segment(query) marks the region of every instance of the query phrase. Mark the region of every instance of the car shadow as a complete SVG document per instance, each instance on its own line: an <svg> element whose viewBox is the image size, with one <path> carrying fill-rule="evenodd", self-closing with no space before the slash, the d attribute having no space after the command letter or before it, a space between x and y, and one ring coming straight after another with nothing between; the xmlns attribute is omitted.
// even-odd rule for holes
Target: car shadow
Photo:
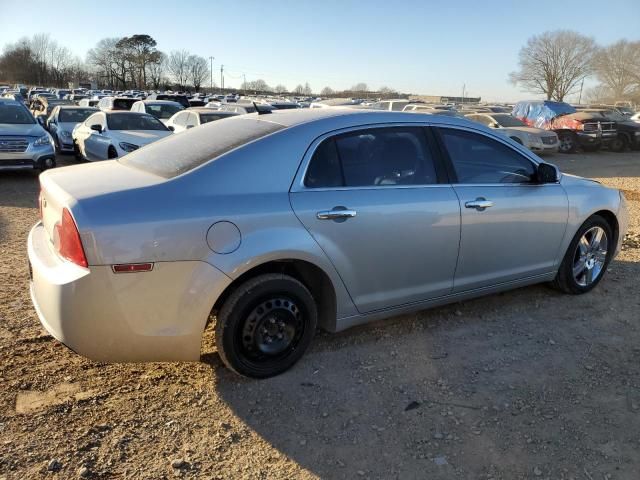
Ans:
<svg viewBox="0 0 640 480"><path fill-rule="evenodd" d="M612 395L624 395L617 372L639 372L634 354L640 335L635 328L640 288L634 280L640 273L640 262L614 260L604 281L589 294L578 296L563 295L542 284L378 322L336 334L319 333L312 348L293 369L277 377L259 381L237 377L225 368L214 350L206 353L202 359L211 366L220 398L228 404L239 420L282 454L319 478L479 478L483 475L529 476L538 466L555 478L565 475L562 469L582 475L566 452L566 445L579 435L581 449L597 451L609 438L624 438L629 424L638 424L637 416L624 401L611 400ZM577 462L583 467L605 472L630 460L621 454ZM608 412L604 417L594 416L594 411Z"/></svg>

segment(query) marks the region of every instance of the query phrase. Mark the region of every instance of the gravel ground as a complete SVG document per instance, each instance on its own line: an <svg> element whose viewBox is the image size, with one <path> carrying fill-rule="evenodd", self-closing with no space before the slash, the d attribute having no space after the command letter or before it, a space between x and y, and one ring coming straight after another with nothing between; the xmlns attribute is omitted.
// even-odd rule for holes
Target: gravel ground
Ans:
<svg viewBox="0 0 640 480"><path fill-rule="evenodd" d="M294 369L271 380L253 381L238 378L223 368L213 346L212 332L206 332L201 363L104 365L86 360L52 339L40 326L29 300L25 239L36 218L37 177L29 173L1 173L0 190L0 479L94 479L234 478L534 479L638 480L640 469L640 334L638 330L640 258L639 247L625 249L611 265L605 280L591 293L579 297L562 295L544 286L535 286L372 324L335 335L318 334L312 348ZM624 189L630 204L633 230L640 233L640 153L604 153L551 157L561 168Z"/></svg>

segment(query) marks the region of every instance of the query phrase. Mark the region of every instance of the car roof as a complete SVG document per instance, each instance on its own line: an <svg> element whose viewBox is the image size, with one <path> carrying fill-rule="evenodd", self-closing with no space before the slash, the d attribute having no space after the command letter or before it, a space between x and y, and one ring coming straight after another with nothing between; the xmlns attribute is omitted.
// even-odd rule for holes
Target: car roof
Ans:
<svg viewBox="0 0 640 480"><path fill-rule="evenodd" d="M61 109L59 110L73 110L78 109L87 110L87 109L91 110L100 111L98 108L94 107L85 106L73 105L55 105Z"/></svg>
<svg viewBox="0 0 640 480"><path fill-rule="evenodd" d="M216 110L211 108L203 107L190 107L184 110L186 111L195 112L197 113L216 114L231 116L238 115L238 114L239 113L230 111L222 110Z"/></svg>
<svg viewBox="0 0 640 480"><path fill-rule="evenodd" d="M178 102L170 100L160 100L153 99L149 100L138 100L141 102L145 104L169 104L171 105L176 104L181 106L182 105Z"/></svg>
<svg viewBox="0 0 640 480"><path fill-rule="evenodd" d="M270 113L260 114L251 114L253 117L258 116L260 120L272 122L279 124L285 127L292 127L297 125L335 117L343 117L344 120L352 120L354 125L364 125L368 123L396 123L401 122L414 123L417 121L436 121L435 119L423 120L417 120L418 116L412 113L406 112L379 110L356 109L345 107L329 107L331 108L303 109L275 110ZM462 118L443 116L437 116L437 123L444 123L454 125L468 125L468 121Z"/></svg>
<svg viewBox="0 0 640 480"><path fill-rule="evenodd" d="M153 116L151 115L146 113L140 112L135 112L127 110L120 110L106 111L96 110L110 116L115 115L128 115L149 116Z"/></svg>

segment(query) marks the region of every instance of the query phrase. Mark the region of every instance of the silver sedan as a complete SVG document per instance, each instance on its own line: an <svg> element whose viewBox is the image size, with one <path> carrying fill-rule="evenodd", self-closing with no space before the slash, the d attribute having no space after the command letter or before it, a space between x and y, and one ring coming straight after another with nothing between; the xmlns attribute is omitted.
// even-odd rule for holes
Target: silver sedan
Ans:
<svg viewBox="0 0 640 480"><path fill-rule="evenodd" d="M563 174L520 145L476 123L452 117L415 115L397 112L326 108L246 115L213 122L151 144L117 160L56 169L41 175L41 221L31 230L27 245L32 274L31 295L41 322L53 336L77 352L100 362L198 360L203 331L214 312L217 349L225 364L239 374L256 377L277 375L292 366L306 351L317 327L333 332L378 319L545 281L570 294L585 294L599 283L620 247L629 220L623 194L590 180Z"/></svg>

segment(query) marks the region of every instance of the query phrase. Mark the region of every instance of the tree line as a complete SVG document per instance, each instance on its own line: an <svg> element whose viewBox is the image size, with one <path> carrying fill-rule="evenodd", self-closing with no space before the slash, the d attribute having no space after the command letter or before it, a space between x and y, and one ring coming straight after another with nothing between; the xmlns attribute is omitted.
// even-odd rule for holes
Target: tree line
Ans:
<svg viewBox="0 0 640 480"><path fill-rule="evenodd" d="M632 101L640 104L640 41L633 42L624 39L607 46L600 46L591 38L572 31L559 30L544 33L531 37L519 52L519 69L510 74L510 81L529 92L543 94L550 100L563 101L568 95L577 93L581 90L585 79L594 78L600 83L585 93L585 97L594 102Z"/></svg>
<svg viewBox="0 0 640 480"><path fill-rule="evenodd" d="M30 38L26 37L5 46L0 58L0 80L4 82L67 88L71 84L94 81L97 87L116 90L138 89L143 90L198 90L218 87L210 76L210 66L205 58L191 53L186 50L177 50L166 53L158 49L156 40L148 34L136 34L124 37L102 39L88 51L84 61L74 54L66 47L61 46L47 34L36 34ZM243 82L239 89L226 89L248 93L279 94L293 94L301 96L311 96L318 93L324 97L390 97L399 95L395 90L384 86L376 90L370 89L366 83L358 83L345 90L337 90L327 86L319 92L314 92L309 83L299 84L290 89L281 83L272 88L263 78Z"/></svg>

